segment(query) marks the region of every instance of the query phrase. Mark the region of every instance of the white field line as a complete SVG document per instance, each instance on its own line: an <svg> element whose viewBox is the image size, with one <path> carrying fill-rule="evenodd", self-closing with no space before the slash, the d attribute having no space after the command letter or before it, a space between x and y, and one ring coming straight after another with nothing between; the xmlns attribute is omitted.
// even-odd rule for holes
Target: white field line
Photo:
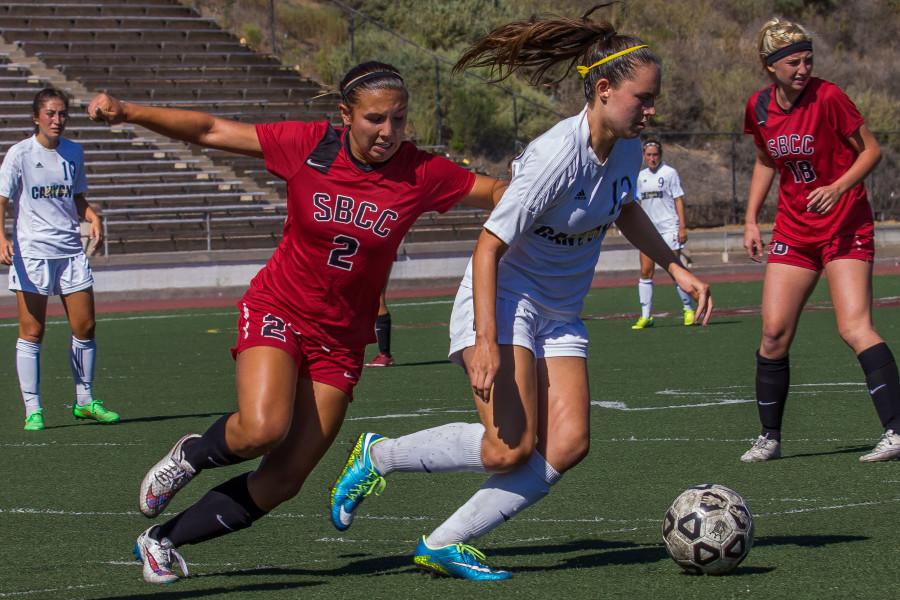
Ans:
<svg viewBox="0 0 900 600"><path fill-rule="evenodd" d="M7 592L0 592L0 598L24 597L29 595L40 594L45 594L55 592L62 592L100 587L104 586L106 584L85 584L81 585L76 585L59 588L51 588L35 590L31 590Z"/></svg>
<svg viewBox="0 0 900 600"><path fill-rule="evenodd" d="M237 316L237 309L233 311L225 312L190 313L177 313L157 315L108 316L98 315L96 319L97 322L131 321L156 320L203 317L210 316ZM46 322L47 325L68 325L68 321L64 319L51 319ZM17 322L0 323L0 328L19 327Z"/></svg>
<svg viewBox="0 0 900 600"><path fill-rule="evenodd" d="M70 516L74 517L95 516L122 516L131 517L139 515L138 511L72 511L44 508L13 507L15 508L0 508L0 514L9 514L51 516ZM622 525L629 524L654 523L659 521L658 517L644 518L640 517L626 518L593 516L578 518L522 518L517 521L544 524L558 524L613 523ZM900 497L881 500L868 500L823 506L801 507L780 511L755 513L753 517L770 517L804 513L838 510L881 505L900 502ZM436 520L442 517L417 515L399 516L383 516L361 515L356 518L364 520L402 522L415 522ZM268 514L266 518L298 520L307 519L325 519L325 514L286 513ZM793 502L808 501L812 502L823 501L833 502L839 498L833 498L829 500L803 499L768 499L775 502L788 501ZM755 500L750 498L751 503Z"/></svg>
<svg viewBox="0 0 900 600"><path fill-rule="evenodd" d="M96 446L106 447L107 446L145 446L147 443L128 443L98 442L95 443L83 442L59 443L55 442L0 442L0 447L26 447L30 448L35 447L73 447Z"/></svg>
<svg viewBox="0 0 900 600"><path fill-rule="evenodd" d="M127 321L158 320L201 317L214 316L237 316L237 309L226 312L179 313L151 315L108 316L98 315L96 321L101 322ZM454 300L436 300L419 302L391 303L391 307L411 307L433 305L452 304ZM46 322L47 325L67 325L68 321L64 319L51 319ZM5 328L18 327L18 322L11 322L7 323L0 323L0 328Z"/></svg>
<svg viewBox="0 0 900 600"><path fill-rule="evenodd" d="M411 413L397 413L377 415L350 417L346 418L345 421L375 420L384 419L407 418L414 418L444 414L474 414L476 409L442 408L424 408Z"/></svg>

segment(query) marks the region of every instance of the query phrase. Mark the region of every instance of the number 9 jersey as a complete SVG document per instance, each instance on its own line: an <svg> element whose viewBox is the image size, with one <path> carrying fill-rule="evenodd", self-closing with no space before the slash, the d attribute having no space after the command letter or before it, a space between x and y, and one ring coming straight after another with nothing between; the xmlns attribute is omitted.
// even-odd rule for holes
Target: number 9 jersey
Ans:
<svg viewBox="0 0 900 600"><path fill-rule="evenodd" d="M806 211L808 194L816 189L833 183L851 167L859 155L847 141L865 123L855 105L837 85L819 78L811 78L806 87L790 109L784 110L776 102L774 85L757 92L750 98L746 107L744 133L752 134L756 146L774 162L779 174L779 188L775 232L779 237L797 244L812 244L857 233L872 223L872 211L868 203L864 185L860 183L843 195L838 203L826 215Z"/></svg>
<svg viewBox="0 0 900 600"><path fill-rule="evenodd" d="M320 343L359 350L374 340L374 326L380 295L401 240L418 217L426 211L445 212L471 191L476 175L451 162L418 149L406 141L387 162L375 165L362 164L351 155L346 129L332 127L326 122L283 122L257 125L257 134L268 170L287 182L287 216L281 241L265 267L257 274L244 298L256 304L267 304L291 319L290 327Z"/></svg>

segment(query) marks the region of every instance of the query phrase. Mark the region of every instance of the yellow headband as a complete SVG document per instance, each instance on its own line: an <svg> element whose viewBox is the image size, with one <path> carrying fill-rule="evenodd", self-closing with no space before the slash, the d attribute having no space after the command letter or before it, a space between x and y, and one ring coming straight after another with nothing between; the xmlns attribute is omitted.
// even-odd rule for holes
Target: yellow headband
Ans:
<svg viewBox="0 0 900 600"><path fill-rule="evenodd" d="M577 66L576 68L581 77L585 78L590 70L596 67L637 50L648 47L647 45L637 45L615 53L601 59L589 66Z"/></svg>

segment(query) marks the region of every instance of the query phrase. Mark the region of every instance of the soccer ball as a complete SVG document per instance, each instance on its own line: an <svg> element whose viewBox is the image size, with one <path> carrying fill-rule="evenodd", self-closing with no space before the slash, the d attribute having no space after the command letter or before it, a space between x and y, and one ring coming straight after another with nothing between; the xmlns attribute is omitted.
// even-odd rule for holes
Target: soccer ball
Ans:
<svg viewBox="0 0 900 600"><path fill-rule="evenodd" d="M667 511L662 526L663 539L668 552L674 561L687 571L694 574L723 574L732 570L742 562L752 547L754 528L751 513L745 501L737 492L719 484L702 484L690 488L678 496Z"/></svg>

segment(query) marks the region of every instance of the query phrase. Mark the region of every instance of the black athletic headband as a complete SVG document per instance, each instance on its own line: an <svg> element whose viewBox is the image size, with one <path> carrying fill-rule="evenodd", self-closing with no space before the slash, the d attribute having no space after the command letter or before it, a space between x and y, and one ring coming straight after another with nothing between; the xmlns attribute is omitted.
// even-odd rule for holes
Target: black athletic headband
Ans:
<svg viewBox="0 0 900 600"><path fill-rule="evenodd" d="M385 70L379 70L360 75L350 80L344 87L341 93L345 100L352 89L366 82L374 79L387 78L394 78L398 79L405 84L403 79L399 73L395 71Z"/></svg>
<svg viewBox="0 0 900 600"><path fill-rule="evenodd" d="M810 51L814 50L811 40L802 40L783 47L766 56L766 64L771 67L774 63L783 58L799 52Z"/></svg>

